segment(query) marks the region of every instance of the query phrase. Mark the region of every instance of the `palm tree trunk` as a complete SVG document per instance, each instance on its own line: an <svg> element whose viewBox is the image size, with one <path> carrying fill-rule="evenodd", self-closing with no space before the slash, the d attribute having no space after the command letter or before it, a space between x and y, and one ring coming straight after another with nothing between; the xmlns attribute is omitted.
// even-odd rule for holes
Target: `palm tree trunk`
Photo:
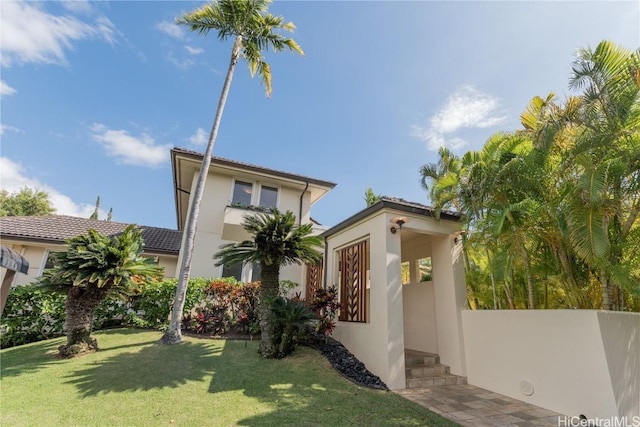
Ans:
<svg viewBox="0 0 640 427"><path fill-rule="evenodd" d="M527 251L524 245L522 245L521 250L525 266L525 272L527 285L528 295L528 309L535 309L535 296L533 279L531 273L531 268L530 259Z"/></svg>
<svg viewBox="0 0 640 427"><path fill-rule="evenodd" d="M216 140L221 119L229 92L234 72L242 46L242 35L237 35L232 50L229 67L220 97L216 113L206 149L203 156L203 162L198 175L196 186L191 198L183 243L182 261L180 266L179 277L169 326L161 340L164 344L175 344L182 341L181 326L184 307L195 241L196 229L202 197L211 161L211 157Z"/></svg>
<svg viewBox="0 0 640 427"><path fill-rule="evenodd" d="M261 341L260 350L263 358L273 358L277 356L274 341L274 318L270 302L278 296L279 281L279 265L275 264L273 265L262 265L260 292L259 309L258 311L261 331Z"/></svg>
<svg viewBox="0 0 640 427"><path fill-rule="evenodd" d="M612 301L613 299L613 290L611 284L608 279L606 273L605 269L601 269L600 275L600 279L602 286L602 308L605 310L613 310L613 305Z"/></svg>
<svg viewBox="0 0 640 427"><path fill-rule="evenodd" d="M97 340L91 337L94 313L96 308L106 297L109 291L108 287L98 288L88 288L72 287L68 293L65 305L65 323L64 327L67 338L67 343L58 348L60 355L64 357L72 357L82 353L98 350Z"/></svg>

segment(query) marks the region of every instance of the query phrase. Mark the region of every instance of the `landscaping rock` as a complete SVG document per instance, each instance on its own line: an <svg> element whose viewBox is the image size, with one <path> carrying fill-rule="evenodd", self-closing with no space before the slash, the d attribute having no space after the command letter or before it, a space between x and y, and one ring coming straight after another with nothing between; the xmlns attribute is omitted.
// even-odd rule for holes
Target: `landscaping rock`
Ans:
<svg viewBox="0 0 640 427"><path fill-rule="evenodd" d="M340 343L333 338L313 333L308 345L318 350L325 356L333 367L345 377L358 385L375 389L388 390L387 386L380 378L369 371L362 362L361 362Z"/></svg>

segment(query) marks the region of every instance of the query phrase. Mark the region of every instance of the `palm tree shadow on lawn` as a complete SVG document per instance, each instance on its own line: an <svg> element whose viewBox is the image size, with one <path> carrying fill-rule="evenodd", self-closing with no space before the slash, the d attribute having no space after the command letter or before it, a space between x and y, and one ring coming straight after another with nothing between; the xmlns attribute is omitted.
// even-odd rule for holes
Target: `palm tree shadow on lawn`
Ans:
<svg viewBox="0 0 640 427"><path fill-rule="evenodd" d="M83 397L95 396L102 393L116 393L140 391L167 388L176 388L185 384L190 381L203 381L215 371L215 365L212 361L212 356L219 356L221 352L219 346L213 345L213 341L196 343L186 342L173 346L166 346L154 341L135 352L120 353L73 372L67 376L67 383L75 385ZM163 367L162 375L157 374L159 365ZM107 347L99 352L111 350ZM189 360L188 365L184 360Z"/></svg>
<svg viewBox="0 0 640 427"><path fill-rule="evenodd" d="M363 388L353 384L338 374L318 352L306 347L299 347L293 355L281 360L261 358L257 352L258 342L227 341L220 358L224 361L218 365L208 390L213 394L241 390L247 396L258 400L275 409L267 413L259 414L239 420L236 425L249 426L294 425L299 426L337 425L386 425L393 426L416 425L456 425L450 423L438 424L440 417L390 392ZM253 347L256 351L247 350L247 346Z"/></svg>
<svg viewBox="0 0 640 427"><path fill-rule="evenodd" d="M58 340L48 340L33 344L28 347L20 346L4 349L2 355L2 362L0 365L0 378L4 378L12 376L18 376L39 370L56 363L64 363L64 361L56 357L57 352L57 348L62 342Z"/></svg>

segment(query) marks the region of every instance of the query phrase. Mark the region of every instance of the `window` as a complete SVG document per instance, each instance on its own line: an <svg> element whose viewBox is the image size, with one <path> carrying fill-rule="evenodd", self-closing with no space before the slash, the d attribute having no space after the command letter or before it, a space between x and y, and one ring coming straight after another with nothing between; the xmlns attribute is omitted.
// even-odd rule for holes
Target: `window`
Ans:
<svg viewBox="0 0 640 427"><path fill-rule="evenodd" d="M47 250L45 256L46 254L46 258L44 260L43 264L42 264L39 272L39 276L43 275L44 270L53 268L54 266L54 261L53 254L56 252Z"/></svg>
<svg viewBox="0 0 640 427"><path fill-rule="evenodd" d="M261 280L261 267L260 263L256 261L252 264L252 268L251 281L257 281Z"/></svg>
<svg viewBox="0 0 640 427"><path fill-rule="evenodd" d="M235 181L234 186L232 198L232 204L238 204L244 206L250 206L252 201L252 191L253 187L252 183L250 183L239 181Z"/></svg>
<svg viewBox="0 0 640 427"><path fill-rule="evenodd" d="M222 276L223 278L228 277L234 277L237 281L241 281L242 279L242 263L235 263L237 264L224 265L223 267Z"/></svg>
<svg viewBox="0 0 640 427"><path fill-rule="evenodd" d="M426 282L432 280L432 268L431 257L428 257L417 260L417 274L420 282Z"/></svg>
<svg viewBox="0 0 640 427"><path fill-rule="evenodd" d="M367 285L368 281L369 259L368 240L364 240L338 251L337 250L339 274L340 302L340 312L339 321L358 322L367 323L368 299Z"/></svg>
<svg viewBox="0 0 640 427"><path fill-rule="evenodd" d="M261 188L259 205L262 207L275 208L277 207L278 195L278 189L273 187L263 186Z"/></svg>
<svg viewBox="0 0 640 427"><path fill-rule="evenodd" d="M411 283L410 266L409 260L401 263L401 275L402 283L403 285L407 285Z"/></svg>

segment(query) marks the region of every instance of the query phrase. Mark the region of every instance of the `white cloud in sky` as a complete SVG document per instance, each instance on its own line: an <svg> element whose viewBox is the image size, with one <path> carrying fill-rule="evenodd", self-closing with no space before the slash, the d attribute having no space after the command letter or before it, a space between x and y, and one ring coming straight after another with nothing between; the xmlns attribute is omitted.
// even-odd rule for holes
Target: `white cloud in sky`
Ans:
<svg viewBox="0 0 640 427"><path fill-rule="evenodd" d="M73 49L73 42L81 40L98 38L113 44L115 29L113 23L103 16L98 17L94 23L88 23L80 20L73 16L63 16L50 14L43 9L42 3L19 1L3 1L2 6L2 25L0 31L0 37L2 41L2 54L1 65L7 67L16 64L33 63L66 64L65 51Z"/></svg>
<svg viewBox="0 0 640 427"><path fill-rule="evenodd" d="M204 129L200 128L198 128L195 133L195 134L190 137L189 140L193 145L203 145L207 143L208 141L208 136Z"/></svg>
<svg viewBox="0 0 640 427"><path fill-rule="evenodd" d="M0 124L0 136L5 135L3 134L7 131L9 131L17 133L24 133L24 131L23 130L10 125Z"/></svg>
<svg viewBox="0 0 640 427"><path fill-rule="evenodd" d="M189 58L187 58L183 60L178 59L171 55L170 54L167 58L167 59L176 66L181 69L184 70L188 69L195 65L195 61Z"/></svg>
<svg viewBox="0 0 640 427"><path fill-rule="evenodd" d="M57 214L83 217L87 218L94 212L95 204L78 203L74 202L71 198L63 194L54 188L27 176L23 166L5 157L0 157L0 187L4 190L11 192L18 191L25 187L29 187L33 189L38 189L47 192L54 208ZM99 210L99 218L106 217L106 212Z"/></svg>
<svg viewBox="0 0 640 427"><path fill-rule="evenodd" d="M114 157L123 163L137 166L152 167L158 166L164 163L168 158L170 145L158 145L152 137L143 132L139 137L132 136L125 130L117 130L109 129L103 124L97 123L91 126L92 137L104 147L108 155Z"/></svg>
<svg viewBox="0 0 640 427"><path fill-rule="evenodd" d="M417 125L412 126L412 135L427 142L429 149L436 150L443 146L455 149L463 147L467 142L453 134L462 129L487 128L500 124L505 120L504 116L499 115L499 100L491 95L483 93L471 86L466 85L460 87L447 98L443 107L430 119L428 127Z"/></svg>
<svg viewBox="0 0 640 427"><path fill-rule="evenodd" d="M155 24L155 29L165 34L178 39L184 39L184 33L181 27L179 27L176 23L168 21L162 21Z"/></svg>
<svg viewBox="0 0 640 427"><path fill-rule="evenodd" d="M16 93L16 89L8 85L5 81L1 80L0 81L0 95L3 96L8 96L13 94Z"/></svg>
<svg viewBox="0 0 640 427"><path fill-rule="evenodd" d="M184 47L187 51L189 53L192 55L198 55L203 53L205 49L193 47L188 45L185 45Z"/></svg>
<svg viewBox="0 0 640 427"><path fill-rule="evenodd" d="M93 11L93 7L89 1L85 0L65 0L61 2L62 6L66 9L73 12L80 13L89 13Z"/></svg>

